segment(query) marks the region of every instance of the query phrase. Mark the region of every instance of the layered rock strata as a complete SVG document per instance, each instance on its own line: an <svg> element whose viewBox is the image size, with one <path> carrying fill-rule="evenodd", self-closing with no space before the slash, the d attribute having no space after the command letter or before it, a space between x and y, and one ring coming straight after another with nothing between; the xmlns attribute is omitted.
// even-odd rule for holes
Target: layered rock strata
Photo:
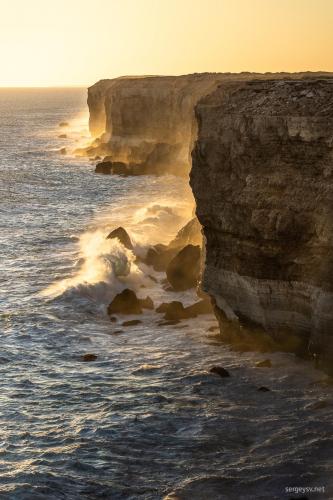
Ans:
<svg viewBox="0 0 333 500"><path fill-rule="evenodd" d="M222 332L227 331L225 319L251 322L273 333L276 338L296 334L300 342L300 348L316 355L325 369L332 369L333 355L333 79L283 80L236 82L223 84L196 105L196 115L199 127L193 157L191 184L197 205L197 216L203 228L206 255L202 287L215 299Z"/></svg>

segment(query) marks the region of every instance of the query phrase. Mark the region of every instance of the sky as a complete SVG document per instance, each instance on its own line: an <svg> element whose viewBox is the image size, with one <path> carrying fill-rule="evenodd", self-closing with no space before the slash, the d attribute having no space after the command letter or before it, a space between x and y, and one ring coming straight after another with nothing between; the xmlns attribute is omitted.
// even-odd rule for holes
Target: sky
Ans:
<svg viewBox="0 0 333 500"><path fill-rule="evenodd" d="M318 70L333 71L333 0L0 0L0 86L88 86L103 78L111 78L123 75L160 74L183 74L195 72L229 72L252 71L261 72Z"/></svg>

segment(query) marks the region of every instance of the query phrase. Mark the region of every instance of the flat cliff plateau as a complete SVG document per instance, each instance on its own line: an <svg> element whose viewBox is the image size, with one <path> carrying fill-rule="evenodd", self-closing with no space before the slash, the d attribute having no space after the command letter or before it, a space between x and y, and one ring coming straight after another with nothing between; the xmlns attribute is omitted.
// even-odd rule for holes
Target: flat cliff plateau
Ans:
<svg viewBox="0 0 333 500"><path fill-rule="evenodd" d="M102 164L101 172L112 173L111 161L116 162L115 172L122 172L133 175L145 173L161 175L167 172L186 177L190 169L190 155L197 132L197 124L194 114L195 105L203 97L211 93L221 84L233 81L243 82L255 78L267 79L272 78L272 74L262 75L248 72L239 74L223 73L207 73L178 76L162 76L124 77L100 81L88 89L88 103L90 115L90 129L92 136L96 138L95 144L86 151L89 156L108 156L109 165ZM292 78L291 74L279 73L275 78ZM304 73L299 75L306 77L312 73Z"/></svg>
<svg viewBox="0 0 333 500"><path fill-rule="evenodd" d="M273 338L278 342L300 352L310 351L325 370L332 372L333 360L333 78L296 79L288 80L259 80L224 83L209 95L200 100L195 111L198 124L198 135L192 154L191 184L197 206L196 212L203 229L206 252L202 288L214 299L222 335L231 338L246 336L248 325L271 332Z"/></svg>

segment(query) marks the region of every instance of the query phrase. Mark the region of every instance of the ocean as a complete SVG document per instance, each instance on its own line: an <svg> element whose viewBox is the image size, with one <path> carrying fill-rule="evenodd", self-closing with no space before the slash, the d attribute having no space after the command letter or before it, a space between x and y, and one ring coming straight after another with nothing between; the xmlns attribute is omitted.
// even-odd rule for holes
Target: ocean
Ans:
<svg viewBox="0 0 333 500"><path fill-rule="evenodd" d="M193 199L186 181L173 177L126 177L96 175L92 160L76 157L75 149L90 142L85 89L0 89L0 327L1 341L0 364L0 426L0 499L162 499L176 489L179 499L275 499L298 497L297 488L319 488L314 498L328 498L333 479L330 464L332 445L332 388L327 377L310 363L286 353L265 354L234 351L209 329L217 324L213 315L206 315L171 326L158 326L161 316L151 310L140 317L140 324L124 327L121 319L112 324L105 310L116 293L128 287L142 297L150 296L156 306L165 301L180 300L186 305L198 300L195 290L179 293L168 291L163 283L164 275L137 261L132 253L114 240L105 240L108 232L121 225L127 229L133 241L136 254L143 256L150 244L169 242L193 214ZM224 366L232 375L226 380L208 372L213 365ZM268 358L272 361L272 368L255 368L256 362ZM120 277L114 272L117 266L127 267L130 273ZM94 354L98 359L88 363L81 359L86 354ZM269 387L269 392L257 391L260 386Z"/></svg>

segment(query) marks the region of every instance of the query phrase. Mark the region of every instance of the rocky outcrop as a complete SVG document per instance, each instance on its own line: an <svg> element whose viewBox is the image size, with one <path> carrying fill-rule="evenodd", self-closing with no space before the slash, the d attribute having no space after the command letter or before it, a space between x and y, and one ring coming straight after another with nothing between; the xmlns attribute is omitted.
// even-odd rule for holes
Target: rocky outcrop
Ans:
<svg viewBox="0 0 333 500"><path fill-rule="evenodd" d="M183 291L193 287L196 287L198 283L200 274L201 252L200 246L196 246L189 244L177 253L167 266L166 271L167 279L174 290L179 291Z"/></svg>
<svg viewBox="0 0 333 500"><path fill-rule="evenodd" d="M333 360L333 79L295 80L235 82L224 84L199 102L196 108L196 116L199 124L198 137L193 153L191 184L197 204L197 216L203 227L206 254L203 287L215 300L222 333L229 330L225 321L239 320L261 326L277 339L296 333L302 350L309 349L321 359L321 366L328 369Z"/></svg>
<svg viewBox="0 0 333 500"><path fill-rule="evenodd" d="M135 292L129 289L124 289L121 293L117 294L109 305L107 309L107 313L111 316L114 314L123 314L128 315L135 314L142 314L142 309L153 309L154 307L153 301L149 296L144 299L140 299L136 296Z"/></svg>

